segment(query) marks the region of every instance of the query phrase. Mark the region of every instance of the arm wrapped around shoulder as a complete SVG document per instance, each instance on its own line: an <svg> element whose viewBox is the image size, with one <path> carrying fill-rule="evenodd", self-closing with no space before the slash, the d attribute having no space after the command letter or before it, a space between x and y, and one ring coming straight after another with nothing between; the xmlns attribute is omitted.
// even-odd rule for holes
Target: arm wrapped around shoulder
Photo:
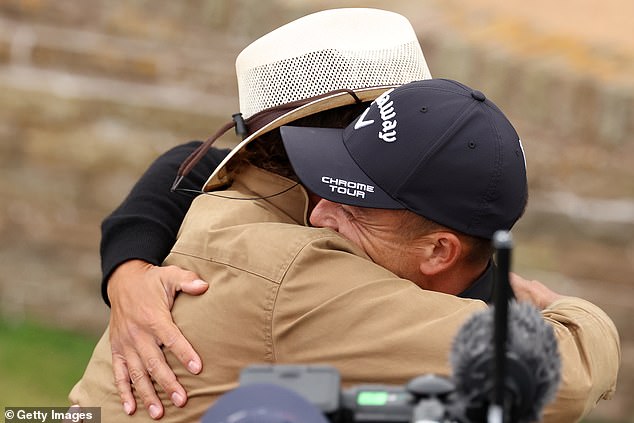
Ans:
<svg viewBox="0 0 634 423"><path fill-rule="evenodd" d="M578 421L589 413L601 399L610 399L615 391L618 372L621 360L620 341L616 327L607 314L597 306L585 300L574 297L563 297L542 310L543 317L552 324L559 344L562 366L562 375L561 384L555 401L545 409L544 422L569 422Z"/></svg>

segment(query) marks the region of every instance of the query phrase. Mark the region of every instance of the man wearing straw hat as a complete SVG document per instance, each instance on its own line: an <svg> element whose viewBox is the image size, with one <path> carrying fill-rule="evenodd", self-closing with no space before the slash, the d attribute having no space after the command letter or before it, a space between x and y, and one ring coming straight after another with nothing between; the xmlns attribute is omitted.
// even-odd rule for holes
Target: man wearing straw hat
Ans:
<svg viewBox="0 0 634 423"><path fill-rule="evenodd" d="M198 351L204 354L206 366L200 376L192 377L178 362L181 358L168 354L168 361L190 393L190 403L180 412L170 411L165 417L178 420L200 415L200 408L209 404L209 400L236 383L236 370L254 360L266 361L287 360L305 362L316 360L338 362L347 382L363 381L392 382L399 383L413 375L398 355L404 345L398 344L409 330L418 331L420 326L408 326L405 321L416 315L406 312L407 302L395 309L384 298L398 296L422 301L416 306L429 312L428 330L444 332L434 341L442 348L430 348L436 353L425 357L425 366L417 371L446 372L444 363L447 344L465 316L482 307L485 303L422 290L395 276L410 277L385 263L392 273L372 263L368 258L375 258L365 249L329 231L305 228L296 223L305 223L307 199L304 189L282 177L259 170L238 160L244 154L233 154L226 159L206 184L206 191L231 184L228 190L198 197L184 224L181 237L166 262L191 269L213 282L211 291L199 298L182 297L175 303L174 314L176 320ZM251 115L247 112L247 124L252 133L234 152L242 152L252 141L260 139L280 126L328 110L374 99L390 86L384 81L366 83L361 86L349 88L352 92L321 91L304 93L305 100L288 108L279 108L293 100L281 99L282 103L255 107L267 107ZM391 309L393 313L385 318L385 322L400 328L402 333L373 342L356 342L344 339L344 345L331 350L316 348L318 340L325 335L310 329L311 320L318 316L316 325L331 328L330 335L364 334L362 322L346 321L346 313L339 315L333 312L347 303L357 315L367 315L367 304L348 303L345 296L337 296L326 286L334 281L337 289L347 286L373 293L368 299L378 311ZM490 251L483 246L484 233L466 231L467 241L460 239L455 245L470 251L488 251L488 255L480 253L475 261L454 272L453 284L423 287L437 291L484 299L490 291ZM277 298L282 279L293 274L293 283L285 282L291 297L301 295L302 301L293 300L280 314L292 320L278 322L282 332L269 339L260 339L262 326L250 327L249 318L228 329L219 317L231 315L236 304L231 304L230 299L245 306L237 308L248 313L250 302ZM87 406L102 393L105 403L99 403L105 413L114 413L113 386L104 389L103 379L112 371L106 335L98 347L85 376L70 395L72 400ZM565 410L569 413L585 413L598 397L613 389L612 369L603 368L605 378L592 380L594 391L581 393L572 383L564 392L582 400L575 410ZM245 276L234 273L240 259L246 259L244 271L273 282L268 295L258 296L247 283L242 293L239 284L229 285L232 278ZM292 60L276 57L273 67L254 65L255 74L247 72L258 82L270 75L284 74L284 82L291 82L284 70L292 74L299 68ZM343 195L357 197L379 191L373 184L330 177L327 184L334 185L338 193L343 187ZM522 213L525 201L525 179L520 172L513 205L499 225L510 227ZM305 251L315 253L298 267L304 274L280 266L280 261ZM606 316L593 306L582 303L584 311L601 321L601 329L614 329ZM380 369L373 367L370 374L355 360L364 358L381 364ZM307 53L296 56L309 64L299 69L314 69L313 56ZM240 340L237 350L226 349L229 336ZM338 52L319 51L318 62L329 56L338 58ZM355 64L369 58L355 50L351 57ZM389 121L383 136L387 143L394 141ZM292 322L293 318L310 322L304 331ZM321 310L310 317L305 314L307 305ZM164 406L169 404L168 396L175 402L172 395L161 393ZM356 121L361 127L371 120L362 116ZM591 373L599 363L591 362L585 370ZM387 107L380 111L381 118L391 115ZM336 74L342 76L350 67L342 66ZM364 51L367 56L376 58L381 53ZM548 306L558 296L549 292ZM305 75L299 75L300 81L314 81ZM570 404L565 404L558 410L559 416ZM247 345L251 340L259 346L252 349ZM323 210L322 199L314 210ZM326 263L326 268L307 266ZM473 101L486 101L477 94ZM384 63L375 63L375 67L384 69ZM137 384L144 380L131 375ZM377 280L394 282L377 285ZM408 74L403 78L422 79ZM393 81L393 86L409 81ZM328 299L344 298L343 303ZM439 245L450 241L447 235ZM427 353L417 349L421 358ZM379 23L386 25L384 14ZM264 116L264 125L256 124ZM302 289L308 289L305 296L300 294ZM381 52L386 48L376 42ZM596 328L586 328L591 335ZM270 83L261 85L270 90ZM417 322L425 316L415 316ZM584 371L579 377L588 376ZM342 258L345 262L337 265ZM523 160L522 153L517 158Z"/></svg>

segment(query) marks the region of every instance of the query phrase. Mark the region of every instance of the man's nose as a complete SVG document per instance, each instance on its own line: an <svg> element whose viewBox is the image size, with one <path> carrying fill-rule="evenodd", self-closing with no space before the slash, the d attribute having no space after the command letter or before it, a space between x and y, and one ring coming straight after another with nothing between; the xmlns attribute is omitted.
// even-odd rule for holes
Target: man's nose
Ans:
<svg viewBox="0 0 634 423"><path fill-rule="evenodd" d="M316 204L312 210L309 219L312 226L318 227L329 228L338 231L339 226L336 216L336 208L337 204L322 198Z"/></svg>

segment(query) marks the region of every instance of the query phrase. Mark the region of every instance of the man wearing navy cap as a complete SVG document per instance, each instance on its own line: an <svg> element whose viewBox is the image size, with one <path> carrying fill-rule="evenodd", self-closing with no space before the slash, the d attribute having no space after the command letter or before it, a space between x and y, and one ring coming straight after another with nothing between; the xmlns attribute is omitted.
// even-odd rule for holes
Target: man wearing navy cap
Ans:
<svg viewBox="0 0 634 423"><path fill-rule="evenodd" d="M524 156L519 136L502 112L479 91L475 91L455 81L437 79L416 82L385 92L357 119L344 129L291 127L281 127L281 134L293 168L306 188L322 199L312 211L310 221L315 226L332 228L348 238L363 244L369 239L359 235L350 214L361 213L372 221L391 214L399 219L415 220L419 228L433 228L409 243L415 248L404 248L399 257L412 256L408 271L398 274L426 289L474 298L474 290L480 290L478 299L491 300L490 279L477 281L485 272L491 253L490 240L496 230L509 230L522 214L527 203L527 188ZM374 261L390 269L389 261L394 259L393 249L381 248L369 254ZM398 246L402 233L384 231ZM410 212L396 215L388 210L406 210ZM420 266L433 258L433 267ZM450 271L441 271L440 263Z"/></svg>
<svg viewBox="0 0 634 423"><path fill-rule="evenodd" d="M527 189L524 157L519 137L513 127L500 110L481 93L454 81L435 79L411 83L397 89L391 89L379 96L361 116L345 129L283 127L281 131L284 144L294 168L304 185L316 194L331 201L363 207L390 209L406 209L469 235L490 239L496 230L510 229L523 212L527 199Z"/></svg>
<svg viewBox="0 0 634 423"><path fill-rule="evenodd" d="M239 372L251 363L326 363L338 368L344 384L376 383L401 384L422 373L449 374L448 353L456 332L474 312L487 308L485 302L447 294L459 293L488 271L490 255L489 239L496 229L510 229L522 212L526 202L525 165L519 138L502 113L483 95L451 80L430 80L407 84L386 92L345 129L281 127L281 136L296 174L311 193L292 180L240 160L235 163L233 184L227 189L198 196L190 208L177 241L165 263L192 270L211 282L208 292L198 297L179 296L172 307L174 319L206 363L199 375L192 376L172 353L166 350L167 361L190 396L182 409L174 408L165 392L159 392L165 411L164 420L173 422L199 419L217 397L236 386ZM542 314L555 330L562 358L562 384L554 404L545 411L545 422L571 422L588 413L600 398L607 397L614 391L620 358L618 334L607 314L582 299L558 295L538 283L517 279L514 284L517 296L542 307ZM72 401L82 406L101 406L103 422L122 418L116 386L111 382L112 365L107 331L95 351L84 376L69 395ZM308 209L315 229L301 226ZM135 413L132 420L150 420L146 413ZM311 140L320 142L319 150L312 150Z"/></svg>

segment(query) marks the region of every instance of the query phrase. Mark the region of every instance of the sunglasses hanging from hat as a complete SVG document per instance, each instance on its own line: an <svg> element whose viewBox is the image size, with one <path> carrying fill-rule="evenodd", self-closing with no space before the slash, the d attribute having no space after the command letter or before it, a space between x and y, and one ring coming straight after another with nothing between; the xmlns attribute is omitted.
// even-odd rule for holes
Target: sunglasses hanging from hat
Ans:
<svg viewBox="0 0 634 423"><path fill-rule="evenodd" d="M361 99L352 90L346 89L340 89L316 96L287 103L266 109L259 112L244 120L241 113L232 114L232 121L226 123L213 135L207 139L204 143L199 146L181 163L171 189L172 193L176 191L203 193L203 191L184 189L179 189L178 187L182 181L200 161L207 153L217 139L226 133L230 128L234 127L237 135L244 139L275 120L280 117L293 110L319 99L340 93L346 93L355 99L355 103L362 103Z"/></svg>

